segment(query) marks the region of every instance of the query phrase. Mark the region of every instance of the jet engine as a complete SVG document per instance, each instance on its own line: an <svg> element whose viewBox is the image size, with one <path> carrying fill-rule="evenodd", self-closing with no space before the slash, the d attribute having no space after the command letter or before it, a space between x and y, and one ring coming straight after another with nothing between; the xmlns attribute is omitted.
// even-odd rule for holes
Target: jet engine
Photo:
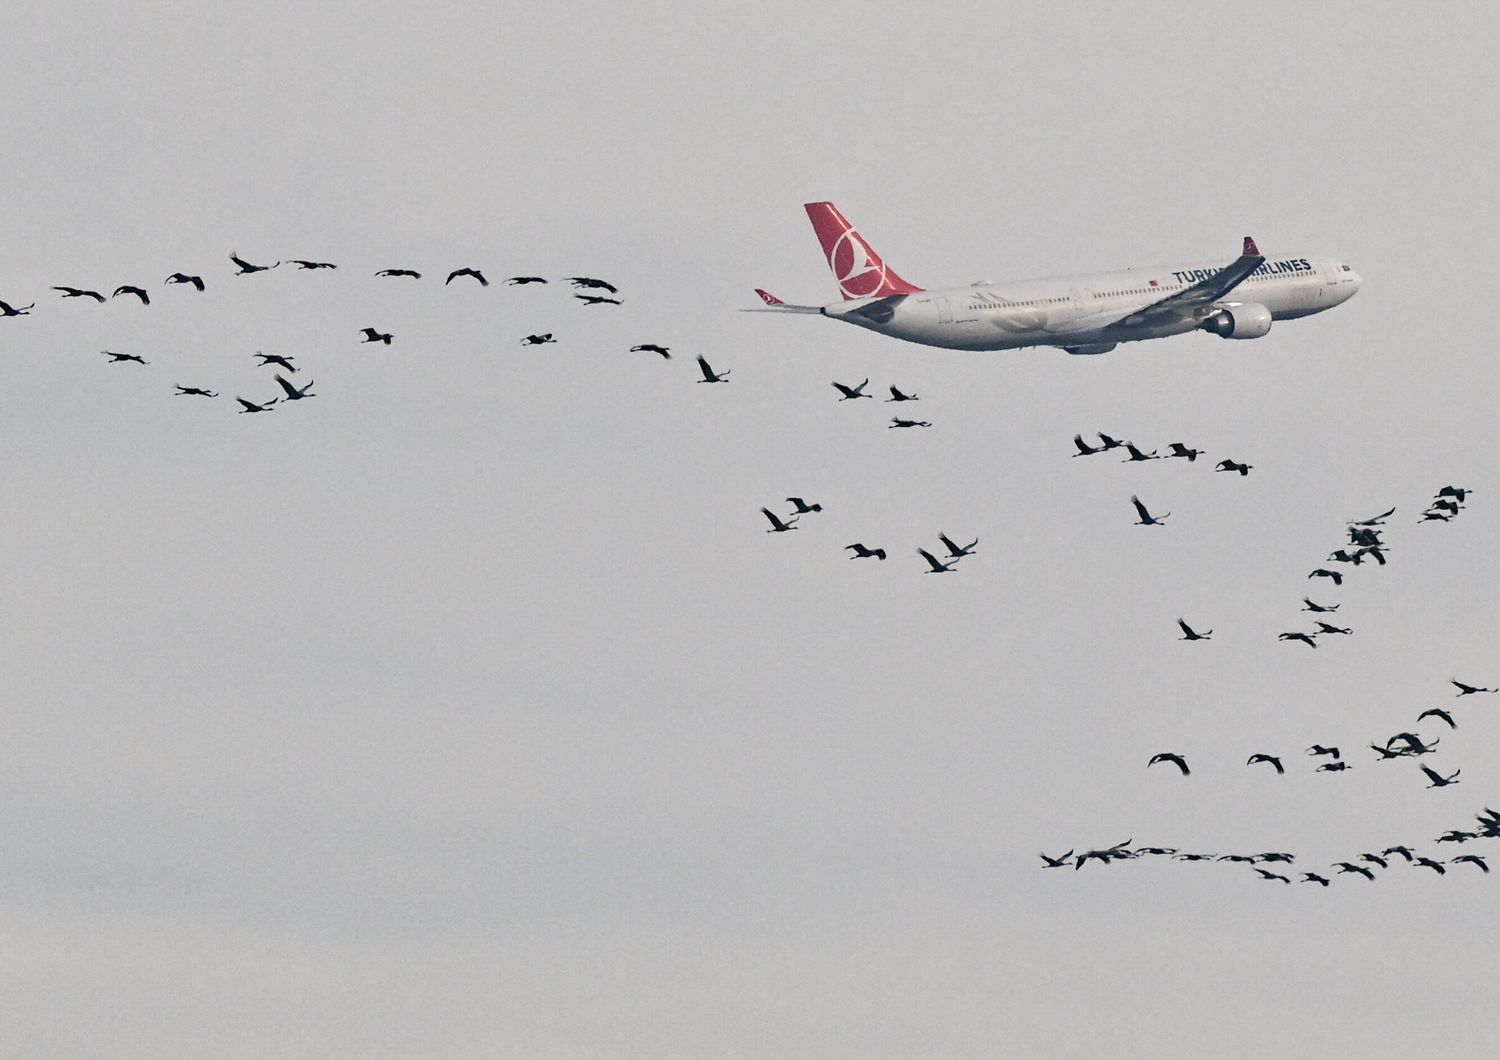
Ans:
<svg viewBox="0 0 1500 1060"><path fill-rule="evenodd" d="M1201 327L1223 338L1238 339L1250 339L1262 337L1268 333L1272 324L1272 314L1266 306L1256 303L1245 303L1236 306L1223 308L1206 318Z"/></svg>

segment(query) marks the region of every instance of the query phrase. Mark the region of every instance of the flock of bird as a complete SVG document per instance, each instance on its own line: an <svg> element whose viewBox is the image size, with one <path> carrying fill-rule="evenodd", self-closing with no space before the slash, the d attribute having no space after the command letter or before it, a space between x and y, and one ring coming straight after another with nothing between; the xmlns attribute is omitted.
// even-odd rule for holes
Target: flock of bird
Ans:
<svg viewBox="0 0 1500 1060"><path fill-rule="evenodd" d="M978 544L978 538L966 545L961 545L944 532L940 532L937 538L947 554L941 558L926 548L919 547L916 551L928 565L927 573L951 573L961 559L974 555ZM772 526L765 533L785 533L796 529L800 516L823 512L822 503L810 503L800 497L788 497L785 501L793 506L793 511L784 517L764 506L760 510ZM882 562L888 558L886 548L866 546L862 541L843 546L844 550L853 552L849 559L863 559L872 558Z"/></svg>
<svg viewBox="0 0 1500 1060"><path fill-rule="evenodd" d="M871 380L867 378L855 387L835 381L830 384L840 393L839 402L864 398L873 399L873 395L863 392ZM930 421L913 419L893 415L887 429L927 428L932 426ZM919 395L903 393L896 385L890 385L889 390L891 397L884 399L884 403L902 403L920 400Z"/></svg>

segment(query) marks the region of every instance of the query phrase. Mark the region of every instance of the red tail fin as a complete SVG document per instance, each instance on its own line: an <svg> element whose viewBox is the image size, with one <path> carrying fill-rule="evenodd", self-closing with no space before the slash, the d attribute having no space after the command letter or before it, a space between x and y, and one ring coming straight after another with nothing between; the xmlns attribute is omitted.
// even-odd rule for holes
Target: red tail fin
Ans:
<svg viewBox="0 0 1500 1060"><path fill-rule="evenodd" d="M875 296L917 292L922 289L908 283L891 270L843 216L832 202L805 203L805 208L833 273L846 300Z"/></svg>

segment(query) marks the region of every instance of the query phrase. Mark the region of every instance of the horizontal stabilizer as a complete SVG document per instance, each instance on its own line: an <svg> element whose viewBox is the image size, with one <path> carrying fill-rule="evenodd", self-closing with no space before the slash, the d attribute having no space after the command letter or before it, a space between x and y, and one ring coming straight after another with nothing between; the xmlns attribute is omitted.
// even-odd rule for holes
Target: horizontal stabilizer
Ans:
<svg viewBox="0 0 1500 1060"><path fill-rule="evenodd" d="M804 305L789 304L772 294L762 289L755 289L755 292L766 305L744 310L751 312L776 312L806 314L821 314L821 307Z"/></svg>

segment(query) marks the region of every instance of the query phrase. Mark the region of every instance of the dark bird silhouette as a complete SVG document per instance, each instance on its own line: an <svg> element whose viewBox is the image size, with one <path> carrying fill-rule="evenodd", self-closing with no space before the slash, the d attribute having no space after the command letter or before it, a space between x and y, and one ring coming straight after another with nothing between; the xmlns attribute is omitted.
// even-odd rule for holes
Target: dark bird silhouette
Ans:
<svg viewBox="0 0 1500 1060"><path fill-rule="evenodd" d="M1465 503L1468 493L1473 492L1470 488L1456 487L1449 485L1440 489L1436 495L1438 498L1451 497L1461 503Z"/></svg>
<svg viewBox="0 0 1500 1060"><path fill-rule="evenodd" d="M382 333L371 327L361 328L361 333L366 337L361 341L365 343L379 342L389 346L394 336L390 333Z"/></svg>
<svg viewBox="0 0 1500 1060"><path fill-rule="evenodd" d="M891 424L886 429L911 428L919 427L926 428L931 426L930 422L924 420L920 421L901 418L893 416Z"/></svg>
<svg viewBox="0 0 1500 1060"><path fill-rule="evenodd" d="M175 385L177 393L173 396L203 396L211 398L218 397L217 393L209 391L205 389L193 387L185 387L181 385Z"/></svg>
<svg viewBox="0 0 1500 1060"><path fill-rule="evenodd" d="M1073 853L1072 849L1063 855L1056 857L1052 857L1041 852L1040 856L1046 864L1046 867L1051 868L1064 867L1069 864L1069 860Z"/></svg>
<svg viewBox="0 0 1500 1060"><path fill-rule="evenodd" d="M1413 859L1412 865L1426 867L1433 869L1438 874L1443 876L1446 872L1443 863L1427 857L1424 856Z"/></svg>
<svg viewBox="0 0 1500 1060"><path fill-rule="evenodd" d="M1378 529L1355 526L1347 527L1351 544L1360 546L1375 547L1381 544Z"/></svg>
<svg viewBox="0 0 1500 1060"><path fill-rule="evenodd" d="M109 357L112 363L129 362L133 362L145 365L149 363L140 356L133 354L121 353L105 350L100 352Z"/></svg>
<svg viewBox="0 0 1500 1060"><path fill-rule="evenodd" d="M1194 853L1182 853L1174 856L1174 860L1193 861L1203 861L1214 860L1214 855L1210 854Z"/></svg>
<svg viewBox="0 0 1500 1060"><path fill-rule="evenodd" d="M919 548L918 552L927 562L931 569L924 573L940 573L951 572L956 559L952 559L945 561L940 561L931 553L924 549Z"/></svg>
<svg viewBox="0 0 1500 1060"><path fill-rule="evenodd" d="M1216 861L1222 861L1236 863L1254 864L1257 859L1255 856L1249 855L1230 854L1218 857Z"/></svg>
<svg viewBox="0 0 1500 1060"><path fill-rule="evenodd" d="M1179 639L1187 641L1194 641L1211 639L1212 629L1200 634L1193 630L1183 619L1179 618L1177 622L1184 635Z"/></svg>
<svg viewBox="0 0 1500 1060"><path fill-rule="evenodd" d="M1185 760L1178 754L1167 752L1163 752L1153 755L1148 762L1148 767L1161 762L1170 763L1177 766L1183 776L1190 775L1190 770Z"/></svg>
<svg viewBox="0 0 1500 1060"><path fill-rule="evenodd" d="M1314 639L1315 634L1311 634L1300 632L1283 632L1278 635L1278 639L1284 641L1300 641L1315 649L1317 645Z"/></svg>
<svg viewBox="0 0 1500 1060"><path fill-rule="evenodd" d="M1078 456L1093 455L1105 451L1105 446L1091 446L1085 442L1080 433L1074 437L1075 447L1079 450L1073 456Z"/></svg>
<svg viewBox="0 0 1500 1060"><path fill-rule="evenodd" d="M552 343L556 342L553 333L544 333L542 334L532 334L525 337L519 342L523 345L538 345Z"/></svg>
<svg viewBox="0 0 1500 1060"><path fill-rule="evenodd" d="M30 315L28 311L34 307L34 302L26 306L18 307L13 306L3 301L0 301L0 316L7 317L13 317L23 315Z"/></svg>
<svg viewBox="0 0 1500 1060"><path fill-rule="evenodd" d="M882 561L886 559L886 551L882 548L877 548L871 549L860 543L849 544L843 547L848 550L853 550L855 554L849 559L868 558L874 557Z"/></svg>
<svg viewBox="0 0 1500 1060"><path fill-rule="evenodd" d="M1327 878L1315 873L1305 871L1302 875L1302 882L1311 882L1319 884L1325 888L1329 886L1330 882Z"/></svg>
<svg viewBox="0 0 1500 1060"><path fill-rule="evenodd" d="M258 366L277 365L292 373L296 373L297 369L292 362L292 358L274 354L268 355L256 350L255 356L261 359Z"/></svg>
<svg viewBox="0 0 1500 1060"><path fill-rule="evenodd" d="M621 299L598 295L574 294L574 298L581 301L586 306L591 306L604 304L617 305L622 305Z"/></svg>
<svg viewBox="0 0 1500 1060"><path fill-rule="evenodd" d="M1315 744L1308 748L1306 753L1310 756L1327 756L1337 760L1341 757L1339 748L1335 747L1327 747Z"/></svg>
<svg viewBox="0 0 1500 1060"><path fill-rule="evenodd" d="M1434 842L1441 843L1453 843L1462 844L1472 839L1479 838L1479 834L1474 832L1468 832L1460 830L1448 830L1438 837Z"/></svg>
<svg viewBox="0 0 1500 1060"><path fill-rule="evenodd" d="M1096 432L1102 444L1102 448L1106 450L1120 447L1125 443L1101 432Z"/></svg>
<svg viewBox="0 0 1500 1060"><path fill-rule="evenodd" d="M696 360L704 378L695 382L702 383L716 383L725 382L732 369L717 373L712 368L703 356L699 355Z"/></svg>
<svg viewBox="0 0 1500 1060"><path fill-rule="evenodd" d="M1460 511L1461 507L1457 502L1447 499L1434 501L1430 506L1430 510L1435 511L1444 511L1449 513L1455 515Z"/></svg>
<svg viewBox="0 0 1500 1060"><path fill-rule="evenodd" d="M1164 520L1170 516L1170 512L1158 517L1152 516L1144 505L1134 494L1130 499L1137 512L1139 519L1134 525L1148 526L1153 525L1164 525Z"/></svg>
<svg viewBox="0 0 1500 1060"><path fill-rule="evenodd" d="M200 292L204 291L205 286L201 276L176 272L165 279L164 284L174 285L187 284L192 286Z"/></svg>
<svg viewBox="0 0 1500 1060"><path fill-rule="evenodd" d="M886 400L886 403L895 402L902 402L919 400L919 396L913 393L909 395L902 392L895 386L891 385L889 389L892 396Z"/></svg>
<svg viewBox="0 0 1500 1060"><path fill-rule="evenodd" d="M784 532L796 529L797 516L794 516L784 521L774 513L764 506L761 510L773 527L766 533L775 533Z"/></svg>
<svg viewBox="0 0 1500 1060"><path fill-rule="evenodd" d="M378 277L398 277L421 278L421 273L415 270L403 268L388 268L377 271L374 275Z"/></svg>
<svg viewBox="0 0 1500 1060"><path fill-rule="evenodd" d="M150 301L148 293L142 288L132 285L122 285L115 290L111 297L117 297L123 294L135 295L143 305L149 305Z"/></svg>
<svg viewBox="0 0 1500 1060"><path fill-rule="evenodd" d="M630 352L651 352L659 354L665 359L671 359L670 348L651 343L635 345L630 348Z"/></svg>
<svg viewBox="0 0 1500 1060"><path fill-rule="evenodd" d="M97 291L76 288L65 286L53 286L51 290L61 292L63 298L75 298L82 297L91 298L100 303L106 301L105 295Z"/></svg>
<svg viewBox="0 0 1500 1060"><path fill-rule="evenodd" d="M869 380L868 378L857 386L851 387L835 381L830 384L843 395L838 401L862 398L868 398L871 396L863 393L864 387L868 385Z"/></svg>
<svg viewBox="0 0 1500 1060"><path fill-rule="evenodd" d="M1316 577L1323 577L1331 579L1335 585L1342 585L1343 576L1341 573L1324 568L1320 568L1315 570L1308 575L1309 579Z"/></svg>
<svg viewBox="0 0 1500 1060"><path fill-rule="evenodd" d="M1329 555L1328 560L1335 562L1349 563L1357 565L1361 562L1361 555L1358 553L1351 554L1347 550L1339 549Z"/></svg>
<svg viewBox="0 0 1500 1060"><path fill-rule="evenodd" d="M1446 778L1442 776L1424 764L1421 768L1431 782L1427 787L1438 788L1458 783L1457 778L1462 770L1457 770Z"/></svg>
<svg viewBox="0 0 1500 1060"><path fill-rule="evenodd" d="M1337 604L1333 605L1319 605L1304 596L1304 606L1303 610L1318 613L1329 613L1336 612L1341 605Z"/></svg>
<svg viewBox="0 0 1500 1060"><path fill-rule="evenodd" d="M1482 872L1488 874L1490 870L1485 860L1481 855L1471 854L1465 854L1453 858L1449 860L1448 864L1454 864L1462 862L1473 864L1480 868Z"/></svg>
<svg viewBox="0 0 1500 1060"><path fill-rule="evenodd" d="M1239 463L1229 459L1226 459L1219 462L1216 466L1215 471L1221 471L1236 472L1242 477L1247 476L1253 465Z"/></svg>
<svg viewBox="0 0 1500 1060"><path fill-rule="evenodd" d="M273 410L272 407L278 399L274 399L258 404L250 401L241 397L235 398L243 407L240 411L241 414L248 413L255 413Z"/></svg>
<svg viewBox="0 0 1500 1060"><path fill-rule="evenodd" d="M536 276L514 276L506 279L505 282L509 285L522 285L548 282L545 278Z"/></svg>
<svg viewBox="0 0 1500 1060"><path fill-rule="evenodd" d="M1294 861L1294 855L1284 852L1267 852L1257 855L1257 859L1262 862L1267 862L1290 863Z"/></svg>
<svg viewBox="0 0 1500 1060"><path fill-rule="evenodd" d="M1258 873L1262 878L1271 881L1279 881L1289 885L1292 882L1289 877L1282 875L1257 867L1254 871Z"/></svg>
<svg viewBox="0 0 1500 1060"><path fill-rule="evenodd" d="M1334 867L1338 868L1340 874L1349 873L1362 875L1369 880L1373 881L1375 878L1373 871L1363 866L1347 862L1335 863Z"/></svg>
<svg viewBox="0 0 1500 1060"><path fill-rule="evenodd" d="M1458 697L1474 694L1487 693L1494 693L1496 690L1492 688L1467 685L1455 679L1450 679L1450 683L1459 689Z"/></svg>
<svg viewBox="0 0 1500 1060"><path fill-rule="evenodd" d="M1415 755L1422 755L1434 752L1440 739L1436 738L1429 744L1424 744L1417 734L1409 732L1401 732L1388 739L1386 747L1390 747L1397 742L1405 743L1407 750L1402 754Z"/></svg>
<svg viewBox="0 0 1500 1060"><path fill-rule="evenodd" d="M798 515L823 511L822 505L819 503L808 504L802 497L787 497L787 502L793 504L795 510Z"/></svg>
<svg viewBox="0 0 1500 1060"><path fill-rule="evenodd" d="M1432 511L1425 511L1418 521L1452 521L1452 516L1444 513Z"/></svg>
<svg viewBox="0 0 1500 1060"><path fill-rule="evenodd" d="M1369 862L1376 865L1381 868L1388 868L1388 862L1384 857L1370 853L1363 853L1359 856L1361 860Z"/></svg>
<svg viewBox="0 0 1500 1060"><path fill-rule="evenodd" d="M276 382L280 385L285 393L285 400L294 401L317 396L310 392L315 381L310 380L305 386L298 388L278 373L274 377Z"/></svg>
<svg viewBox="0 0 1500 1060"><path fill-rule="evenodd" d="M599 278L581 277L566 277L575 287L583 289L600 289L605 290L612 294L618 293L618 289L611 284Z"/></svg>
<svg viewBox="0 0 1500 1060"><path fill-rule="evenodd" d="M1349 767L1347 763L1342 761L1335 761L1337 762L1326 763L1317 767L1315 771L1337 772L1346 771Z"/></svg>
<svg viewBox="0 0 1500 1060"><path fill-rule="evenodd" d="M1154 450L1149 453L1143 452L1132 443L1127 441L1123 444L1129 454L1125 462L1136 462L1156 459L1160 459Z"/></svg>
<svg viewBox="0 0 1500 1060"><path fill-rule="evenodd" d="M1277 757L1263 753L1255 753L1247 761L1247 766L1259 763L1268 763L1272 765L1278 775L1284 774L1285 770L1281 760Z"/></svg>
<svg viewBox="0 0 1500 1060"><path fill-rule="evenodd" d="M449 284L456 278L466 276L470 277L478 281L481 286L488 286L489 282L478 269L466 267L451 271L445 281L445 286Z"/></svg>
<svg viewBox="0 0 1500 1060"><path fill-rule="evenodd" d="M1456 729L1456 722L1450 713L1440 708L1433 707L1423 711L1419 714L1417 719L1419 722L1423 719L1429 717L1435 717L1447 723L1450 729Z"/></svg>
<svg viewBox="0 0 1500 1060"><path fill-rule="evenodd" d="M255 265L242 259L235 253L231 253L230 260L239 268L235 275L240 275L266 271L280 266L280 261L271 266L263 266Z"/></svg>
<svg viewBox="0 0 1500 1060"><path fill-rule="evenodd" d="M1177 853L1176 848L1169 848L1149 846L1138 848L1135 852L1136 855L1170 856Z"/></svg>
<svg viewBox="0 0 1500 1060"><path fill-rule="evenodd" d="M1387 561L1385 557L1385 550L1383 546L1364 546L1356 552L1354 561L1357 566L1363 557L1368 556L1373 558L1379 566L1383 566L1387 565Z"/></svg>
<svg viewBox="0 0 1500 1060"><path fill-rule="evenodd" d="M1380 525L1396 511L1394 507L1379 515L1361 520L1354 520L1348 521L1350 526L1376 526Z"/></svg>
<svg viewBox="0 0 1500 1060"><path fill-rule="evenodd" d="M1409 847L1403 846L1393 846L1382 851L1382 854L1387 856L1394 855L1399 855L1409 862L1413 860L1413 852Z"/></svg>
<svg viewBox="0 0 1500 1060"><path fill-rule="evenodd" d="M299 269L306 270L318 270L335 269L338 267L334 263L318 261L311 261L304 259L288 259L288 263L296 265Z"/></svg>
<svg viewBox="0 0 1500 1060"><path fill-rule="evenodd" d="M1179 442L1174 442L1169 444L1170 453L1170 457L1177 457L1186 458L1190 463L1196 460L1197 456L1201 455L1201 450L1194 448L1190 448Z"/></svg>
<svg viewBox="0 0 1500 1060"><path fill-rule="evenodd" d="M978 539L965 546L960 546L952 540L944 533L939 533L939 539L948 550L951 557L956 559L973 554L977 546Z"/></svg>
<svg viewBox="0 0 1500 1060"><path fill-rule="evenodd" d="M1372 750L1376 751L1382 761L1389 760L1405 756L1408 752L1395 750L1388 747L1384 747L1372 743L1368 745Z"/></svg>
<svg viewBox="0 0 1500 1060"><path fill-rule="evenodd" d="M1353 631L1349 628L1336 626L1321 620L1314 622L1319 628L1319 632L1331 634L1351 635Z"/></svg>

